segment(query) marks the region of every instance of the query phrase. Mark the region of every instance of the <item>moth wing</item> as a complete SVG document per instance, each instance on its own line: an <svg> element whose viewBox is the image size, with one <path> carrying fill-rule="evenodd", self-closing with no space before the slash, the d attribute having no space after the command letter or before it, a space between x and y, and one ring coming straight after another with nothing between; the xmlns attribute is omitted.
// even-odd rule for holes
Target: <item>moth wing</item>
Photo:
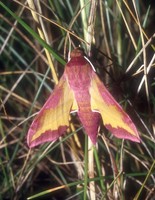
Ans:
<svg viewBox="0 0 155 200"><path fill-rule="evenodd" d="M95 113L95 111L100 113L102 117L103 122L106 128L117 137L119 138L128 139L135 142L140 142L140 140L138 132L135 126L129 116L125 113L121 107L115 100L100 80L96 74L92 70L92 78L90 90L91 100L91 108Z"/></svg>
<svg viewBox="0 0 155 200"><path fill-rule="evenodd" d="M33 147L39 144L49 141L54 141L60 137L66 130L69 125L69 114L72 108L74 102L74 109L77 109L76 104L72 90L70 89L65 77L63 75L58 84L44 105L32 123L28 132L27 141L29 147Z"/></svg>

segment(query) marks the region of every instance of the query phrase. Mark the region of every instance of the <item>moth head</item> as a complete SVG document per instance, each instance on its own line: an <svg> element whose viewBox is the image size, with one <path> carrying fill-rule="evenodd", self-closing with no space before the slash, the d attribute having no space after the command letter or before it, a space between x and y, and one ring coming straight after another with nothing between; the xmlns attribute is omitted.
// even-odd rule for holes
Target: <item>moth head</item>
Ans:
<svg viewBox="0 0 155 200"><path fill-rule="evenodd" d="M85 54L83 49L79 47L75 49L71 52L70 58L71 57L72 58L79 57L83 57Z"/></svg>

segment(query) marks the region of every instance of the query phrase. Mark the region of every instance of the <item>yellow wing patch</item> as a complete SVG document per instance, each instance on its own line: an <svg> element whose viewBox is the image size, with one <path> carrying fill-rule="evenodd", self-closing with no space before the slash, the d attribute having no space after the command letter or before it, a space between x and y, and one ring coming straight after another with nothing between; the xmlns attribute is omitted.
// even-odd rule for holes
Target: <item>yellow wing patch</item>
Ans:
<svg viewBox="0 0 155 200"><path fill-rule="evenodd" d="M103 120L104 125L108 127L110 124L111 129L115 130L114 133L115 135L119 136L119 128L120 130L121 138L127 138L133 140L133 141L137 139L138 142L139 138L138 133L136 129L136 128L133 123L129 117L123 110L120 105L116 102L112 96L108 91L101 81L99 79L95 73L93 71L92 76L92 78L90 90L91 100L91 108L93 111L97 111L100 112L101 115ZM124 133L122 133L122 130L124 130Z"/></svg>
<svg viewBox="0 0 155 200"><path fill-rule="evenodd" d="M73 103L74 101L74 108L76 108L76 104L74 98L73 92L69 87L67 82L65 79L61 78L61 79L56 87L54 91L49 98L45 104L40 111L38 115L33 122L30 128L30 133L31 131L35 134L32 135L31 143L32 142L38 138L47 131L52 130L50 131L57 130L58 130L60 126L69 126L69 114L72 108Z"/></svg>

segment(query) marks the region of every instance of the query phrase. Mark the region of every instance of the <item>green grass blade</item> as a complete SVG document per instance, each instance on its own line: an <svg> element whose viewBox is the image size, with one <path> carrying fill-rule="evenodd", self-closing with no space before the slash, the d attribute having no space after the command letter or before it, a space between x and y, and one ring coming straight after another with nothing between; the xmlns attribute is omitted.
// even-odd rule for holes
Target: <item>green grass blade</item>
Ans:
<svg viewBox="0 0 155 200"><path fill-rule="evenodd" d="M65 63L64 59L59 56L54 50L55 49L50 48L52 47L50 46L42 39L40 37L34 30L29 27L31 26L29 26L21 19L15 14L6 6L1 2L0 1L0 5L12 16L26 29L24 30L27 30L38 42L52 54L56 60L60 62L61 64L65 65L66 61Z"/></svg>

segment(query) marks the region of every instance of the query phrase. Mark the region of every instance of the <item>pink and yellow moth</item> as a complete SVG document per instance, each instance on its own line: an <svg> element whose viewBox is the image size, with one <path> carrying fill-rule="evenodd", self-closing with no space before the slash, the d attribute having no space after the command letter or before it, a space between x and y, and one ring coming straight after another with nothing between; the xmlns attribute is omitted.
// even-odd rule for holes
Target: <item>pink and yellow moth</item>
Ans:
<svg viewBox="0 0 155 200"><path fill-rule="evenodd" d="M98 129L100 124L100 118L102 118L105 127L118 138L127 139L136 142L141 142L136 128L129 116L125 113L121 107L114 99L100 80L97 75L94 71L90 63L85 57L83 52L79 47L71 52L71 57L70 61L66 65L65 70L59 82L50 96L32 123L29 129L27 138L27 142L29 147L33 147L42 143L49 141L53 141L57 140L60 136L64 134L69 126L69 116L71 112L75 111L77 114L86 132L90 138L93 144L95 144L97 140Z"/></svg>

